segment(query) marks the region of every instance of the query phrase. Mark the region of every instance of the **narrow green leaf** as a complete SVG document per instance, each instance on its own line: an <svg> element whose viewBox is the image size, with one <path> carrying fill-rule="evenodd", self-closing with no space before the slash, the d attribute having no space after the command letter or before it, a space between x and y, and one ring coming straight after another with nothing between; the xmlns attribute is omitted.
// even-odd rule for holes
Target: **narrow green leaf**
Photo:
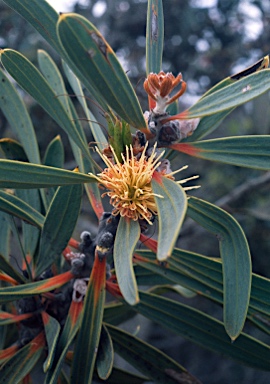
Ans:
<svg viewBox="0 0 270 384"><path fill-rule="evenodd" d="M140 292L140 301L136 306L136 310L143 315L164 327L203 347L225 355L241 363L257 369L269 370L270 348L269 346L242 332L236 341L232 343L225 332L223 323L201 312L190 307L175 301L144 292Z"/></svg>
<svg viewBox="0 0 270 384"><path fill-rule="evenodd" d="M30 94L52 117L59 125L76 143L84 153L86 157L91 157L86 143L82 139L77 131L73 122L64 107L58 95L57 95L46 80L33 64L21 54L11 49L6 49L1 51L1 59L2 63L11 76L16 80L18 84Z"/></svg>
<svg viewBox="0 0 270 384"><path fill-rule="evenodd" d="M77 336L74 352L71 373L71 379L70 384L81 383L91 383L93 374L94 368L99 342L101 330L105 298L106 268L106 260L105 258L101 260L96 256L91 274L87 293L84 300L84 305L83 314L80 331Z"/></svg>
<svg viewBox="0 0 270 384"><path fill-rule="evenodd" d="M61 274L51 278L40 281L10 287L0 288L0 303L3 303L17 300L21 298L37 295L47 292L52 291L60 287L65 284L75 276L69 272L65 273Z"/></svg>
<svg viewBox="0 0 270 384"><path fill-rule="evenodd" d="M110 106L125 120L136 128L144 128L146 124L139 102L130 82L111 48L97 29L86 19L80 15L72 14L62 14L59 19L57 27L59 38L66 52L70 59L95 90L99 92Z"/></svg>
<svg viewBox="0 0 270 384"><path fill-rule="evenodd" d="M62 141L59 134L49 143L44 156L43 165L59 168L64 168L64 149ZM48 204L50 203L56 191L56 187L51 187L46 190L46 195Z"/></svg>
<svg viewBox="0 0 270 384"><path fill-rule="evenodd" d="M28 344L22 348L11 358L5 362L2 366L0 370L0 383L19 384L29 372L30 372L37 362L41 355L44 347L44 337L41 338L42 334L40 334Z"/></svg>
<svg viewBox="0 0 270 384"><path fill-rule="evenodd" d="M223 79L216 84L212 87L206 92L202 95L201 99L205 97L210 95L219 90L236 82L236 80L232 80L230 77L226 77L228 78Z"/></svg>
<svg viewBox="0 0 270 384"><path fill-rule="evenodd" d="M110 303L105 305L104 312L103 321L109 323L113 325L117 325L128 320L132 318L136 315L136 311L132 310L129 306L123 303L117 303Z"/></svg>
<svg viewBox="0 0 270 384"><path fill-rule="evenodd" d="M0 211L0 229L1 227L0 236L0 255L4 255L2 256L6 259L8 259L10 254L10 241L9 243L11 232L11 228L9 223L9 219L10 217L7 213Z"/></svg>
<svg viewBox="0 0 270 384"><path fill-rule="evenodd" d="M40 228L41 228L44 222L44 217L36 210L31 206L21 199L7 192L0 190L0 209L29 223Z"/></svg>
<svg viewBox="0 0 270 384"><path fill-rule="evenodd" d="M57 135L49 144L46 150L44 157L43 163L44 165L59 168L63 168L64 164L64 149L62 141L60 135Z"/></svg>
<svg viewBox="0 0 270 384"><path fill-rule="evenodd" d="M194 156L201 158L244 167L266 170L270 170L270 136L264 135L255 135L251 136L242 136L208 140L192 143L194 149Z"/></svg>
<svg viewBox="0 0 270 384"><path fill-rule="evenodd" d="M156 348L134 336L120 329L110 325L106 325L113 340L113 344L116 352L123 358L145 375L147 375L150 379L156 383L165 384L176 384L179 380L193 384L200 383L194 377L189 374L185 368ZM175 380L177 376L178 380Z"/></svg>
<svg viewBox="0 0 270 384"><path fill-rule="evenodd" d="M38 60L39 67L44 77L47 81L50 86L65 109L67 114L70 116L69 105L69 98L65 88L64 81L61 74L51 56L45 51L40 49L37 56Z"/></svg>
<svg viewBox="0 0 270 384"><path fill-rule="evenodd" d="M88 175L76 172L44 166L15 161L5 160L0 160L0 188L24 188L28 189L33 188L43 188L55 186L75 184L97 182L94 178Z"/></svg>
<svg viewBox="0 0 270 384"><path fill-rule="evenodd" d="M249 318L250 320L253 324L254 325L262 331L266 333L268 335L270 335L269 317L267 317L256 312L251 309L249 312L250 312L250 316Z"/></svg>
<svg viewBox="0 0 270 384"><path fill-rule="evenodd" d="M50 316L45 312L43 312L42 315L44 327L48 350L48 354L46 359L43 365L44 372L48 372L47 371L50 367L52 365L58 338L61 329L60 325L56 319L51 316Z"/></svg>
<svg viewBox="0 0 270 384"><path fill-rule="evenodd" d="M180 185L173 181L163 176L160 180L153 179L151 183L154 193L164 198L155 197L155 201L157 206L159 221L158 220L159 225L158 244L157 259L160 261L165 261L171 254L176 241L186 213L187 205L187 199L186 194Z"/></svg>
<svg viewBox="0 0 270 384"><path fill-rule="evenodd" d="M56 25L58 18L58 14L55 10L47 1L43 0L4 0L5 3L15 11L25 18L49 43L52 46L57 50L61 48L57 38L56 31Z"/></svg>
<svg viewBox="0 0 270 384"><path fill-rule="evenodd" d="M97 215L98 219L104 211L102 204L100 191L97 183L85 183L85 189L88 197L93 209ZM95 174L96 172L92 162L82 154L81 150L77 146L71 139L70 142L73 152L76 161L79 167L79 170L83 173L91 173ZM74 106L70 101L70 108L75 120L75 124L77 124L82 128L78 119L77 120L77 115Z"/></svg>
<svg viewBox="0 0 270 384"><path fill-rule="evenodd" d="M101 379L106 380L108 379L112 371L113 365L114 353L112 341L109 333L105 325L103 324L101 332L99 345L96 362L96 366L98 374L98 375Z"/></svg>
<svg viewBox="0 0 270 384"><path fill-rule="evenodd" d="M72 301L66 321L57 343L55 353L54 360L46 376L45 384L58 384L59 376L61 373L61 369L65 360L67 352L72 344L77 333L80 325L82 313L83 302L76 302Z"/></svg>
<svg viewBox="0 0 270 384"><path fill-rule="evenodd" d="M137 260L137 256L136 255L135 262L136 260L136 264L134 267L137 283L140 286L151 286L171 284L171 279L168 277L167 279L166 273L168 269L166 264L166 268L159 268L159 265L155 262L157 261L152 261L142 262ZM156 270L155 269L156 265L158 267L156 272ZM165 273L161 273L162 270Z"/></svg>
<svg viewBox="0 0 270 384"><path fill-rule="evenodd" d="M25 282L25 278L18 272L14 269L2 254L0 252L0 270L5 273L9 276L11 277L19 283L21 283L21 284ZM2 227L1 230L2 232Z"/></svg>
<svg viewBox="0 0 270 384"><path fill-rule="evenodd" d="M31 162L39 164L40 162L40 158L38 146L36 137L32 122L27 111L24 103L13 85L1 69L0 70L0 80L1 84L0 91L0 107L9 122L11 127L19 139L23 146L28 158Z"/></svg>
<svg viewBox="0 0 270 384"><path fill-rule="evenodd" d="M150 72L157 73L161 72L162 62L163 45L164 35L164 26L163 7L162 0L149 0L148 3L147 19L146 38L146 72L148 76Z"/></svg>
<svg viewBox="0 0 270 384"><path fill-rule="evenodd" d="M36 276L38 276L55 262L60 257L62 252L67 245L73 233L80 211L82 192L82 188L80 184L68 186L59 187L51 203L45 219L41 234L39 253L36 262Z"/></svg>
<svg viewBox="0 0 270 384"><path fill-rule="evenodd" d="M133 268L133 253L139 239L140 233L140 227L138 222L121 217L118 226L115 239L114 246L114 262L116 275L120 290L124 298L130 305L134 305L139 301L137 285Z"/></svg>
<svg viewBox="0 0 270 384"><path fill-rule="evenodd" d="M85 96L82 89L81 83L71 70L67 64L63 62L64 71L73 90L78 100L82 107L89 125L90 129L92 133L96 143L100 150L101 150L106 146L107 140L104 134L100 125L95 122L96 118L88 108Z"/></svg>
<svg viewBox="0 0 270 384"><path fill-rule="evenodd" d="M188 118L193 118L206 116L230 109L253 99L266 92L270 89L270 69L266 69L261 71L260 71L243 78L241 80L237 81L203 97L187 111Z"/></svg>
<svg viewBox="0 0 270 384"><path fill-rule="evenodd" d="M222 296L222 284L220 290L217 284L213 283L212 279L207 277L201 278L201 274L194 272L190 267L190 269L180 264L180 266L176 266L172 255L165 268L157 265L154 261L143 262L135 260L141 268L145 268L148 272L148 283L147 284L147 279L142 275L144 275L139 268L135 269L138 282L141 285L153 285L150 283L161 284L179 284L197 293L217 302L221 304L223 303Z"/></svg>
<svg viewBox="0 0 270 384"><path fill-rule="evenodd" d="M196 129L191 136L184 140L182 141L187 142L193 142L198 140L214 131L220 124L225 117L231 113L234 109L235 108L231 108L231 109L207 116L202 117ZM213 93L218 90L223 88L228 85L233 84L231 83L235 82L228 77L217 84L205 93L202 97L203 98Z"/></svg>
<svg viewBox="0 0 270 384"><path fill-rule="evenodd" d="M95 91L79 71L77 67L72 63L67 55L58 39L56 32L56 26L58 19L59 15L51 5L44 0L5 0L6 5L7 4L27 20L43 37L65 60L72 69L76 75L80 78L83 83L87 85L94 97L103 108L106 109L106 105L103 100L101 95Z"/></svg>
<svg viewBox="0 0 270 384"><path fill-rule="evenodd" d="M238 223L233 217L223 210L211 204L196 198L190 196L188 211L188 215L211 232L217 235L219 240L223 269L224 291L224 322L225 328L232 340L236 339L243 327L245 320L249 303L251 284L251 261L248 244L246 238L242 229Z"/></svg>
<svg viewBox="0 0 270 384"><path fill-rule="evenodd" d="M35 189L19 189L15 192L17 196L28 204L34 211L38 213L41 218L41 225L34 227L26 221L22 221L22 230L23 234L22 243L25 255L31 255L31 259L35 252L39 240L40 230L44 222L44 216L40 214L41 210L41 206L40 195L39 190Z"/></svg>
<svg viewBox="0 0 270 384"><path fill-rule="evenodd" d="M5 158L9 160L16 160L21 161L28 162L28 159L26 154L21 144L18 142L12 139L8 138L2 138L4 139L0 139L0 152L2 152Z"/></svg>
<svg viewBox="0 0 270 384"><path fill-rule="evenodd" d="M225 118L227 116L235 109L231 107L231 109L214 114L207 116L202 117L196 129L192 134L192 135L181 141L184 142L195 142L199 140L205 136L213 132L221 123Z"/></svg>
<svg viewBox="0 0 270 384"><path fill-rule="evenodd" d="M156 256L153 252L145 250L136 250L136 264L135 269L137 282L141 285L149 285L158 284L158 279L163 284L162 278L166 277L168 283L180 284L197 293L218 303L223 304L223 299L222 295L223 291L222 264L220 260L208 257L179 249L175 249L165 268L158 265L154 262ZM250 299L250 305L248 311L248 319L253 322L254 318L261 316L270 316L270 280L262 277L253 273L252 276L252 283ZM118 315L114 313L114 307L108 309L108 322L110 322L110 312L113 320ZM140 269L144 268L147 271L152 271L146 274ZM137 255L142 256L140 259ZM120 308L119 310L125 310Z"/></svg>
<svg viewBox="0 0 270 384"><path fill-rule="evenodd" d="M110 377L106 380L106 384L146 384L144 383L148 381L148 378L133 373L127 372L123 370L116 367L113 367L112 373L111 373ZM99 378L97 374L94 374L94 378L95 382L102 384L104 384L103 380Z"/></svg>

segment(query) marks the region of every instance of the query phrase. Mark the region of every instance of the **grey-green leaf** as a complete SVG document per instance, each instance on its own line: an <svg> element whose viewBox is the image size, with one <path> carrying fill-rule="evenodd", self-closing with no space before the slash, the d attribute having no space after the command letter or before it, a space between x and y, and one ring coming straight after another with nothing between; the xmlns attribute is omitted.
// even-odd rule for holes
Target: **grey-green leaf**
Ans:
<svg viewBox="0 0 270 384"><path fill-rule="evenodd" d="M224 295L224 324L227 332L233 341L236 339L242 330L246 318L249 302L251 286L251 278L252 274L250 253L247 241L243 231L239 224L233 217L223 210L205 201L190 196L188 210L188 215L218 237L220 246L220 251L222 259L223 271Z"/></svg>
<svg viewBox="0 0 270 384"><path fill-rule="evenodd" d="M133 267L133 253L139 239L140 231L140 227L138 221L129 220L124 217L121 217L118 226L114 246L114 258L115 270L120 290L124 298L129 304L134 305L139 301L138 290L134 272Z"/></svg>
<svg viewBox="0 0 270 384"><path fill-rule="evenodd" d="M158 212L158 223L159 227L158 242L157 259L160 261L165 261L170 256L176 241L186 213L187 205L187 199L186 194L181 186L175 182L165 177L163 177L157 180L152 179L151 183L153 191L156 194L164 197L155 197L155 200Z"/></svg>

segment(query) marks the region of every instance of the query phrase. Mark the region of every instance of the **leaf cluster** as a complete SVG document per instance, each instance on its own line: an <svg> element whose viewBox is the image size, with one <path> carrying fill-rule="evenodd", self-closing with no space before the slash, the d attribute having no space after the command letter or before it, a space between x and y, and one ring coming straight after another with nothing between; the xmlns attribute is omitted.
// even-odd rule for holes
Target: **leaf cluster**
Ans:
<svg viewBox="0 0 270 384"><path fill-rule="evenodd" d="M260 370L269 370L270 346L242 331L246 320L265 334L269 334L269 280L253 273L248 242L241 226L232 215L206 200L188 196L184 188L173 180L156 174L151 183L156 199L158 226L157 240L147 237L140 222L117 217L105 211L95 175L102 171L97 159L89 148L85 131L66 89L62 74L46 51L38 51L39 69L20 53L12 49L3 49L0 53L4 70L0 70L0 106L19 141L7 138L0 139L0 148L3 155L0 161L0 241L1 247L0 268L1 336L1 382L21 383L42 360L46 383L89 383L93 381L113 383L142 383L149 381L160 383L199 382L184 367L161 351L129 332L123 331L119 325L139 313L151 320L199 345L232 358L238 362ZM4 0L8 5L26 19L58 53L63 61L63 71L81 106L91 132L100 151L108 150L108 140L117 152L119 162L127 145L138 131L150 137L149 127L131 83L111 47L93 24L79 14L57 14L45 0ZM270 89L268 57L264 57L248 71L221 81L188 110L169 116L169 120L181 122L199 118L200 122L194 133L184 140L167 146L167 157L185 154L207 160L265 171L270 169L270 140L268 135L239 136L204 140L234 108L265 93ZM68 136L77 167L72 170L65 169L63 144L59 135L47 146L45 157L41 159L34 128L25 104L10 76L29 94L34 98ZM148 0L146 62L147 74L161 71L163 46L163 6L161 0ZM177 248L175 244L186 215L217 237L220 253L218 259ZM223 321L218 320L178 300L168 298L165 293L172 292L201 295L223 307ZM82 196L86 196L87 202L99 220L95 237L85 230L77 242L72 236L81 211ZM141 375L123 371L114 365L114 351L140 371ZM9 239L11 235L18 241L22 257L18 257L19 268L13 267ZM100 109L106 118L102 120L109 133L108 138L99 122ZM113 296L114 301L107 303L106 292ZM91 96L87 104L83 85ZM148 249L138 246L139 239ZM70 377L65 373L70 366Z"/></svg>

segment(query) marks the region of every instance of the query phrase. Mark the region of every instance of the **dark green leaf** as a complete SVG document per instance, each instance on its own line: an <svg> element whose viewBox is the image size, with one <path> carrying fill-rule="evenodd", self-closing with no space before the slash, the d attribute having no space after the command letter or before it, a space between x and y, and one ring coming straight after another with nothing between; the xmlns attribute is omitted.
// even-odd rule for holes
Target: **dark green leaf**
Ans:
<svg viewBox="0 0 270 384"><path fill-rule="evenodd" d="M28 224L28 222L23 221L22 224L23 237L22 242L24 253L31 256L31 258L34 256L37 246L39 240L40 230L42 228L44 221L44 216L40 214L41 210L40 194L38 189L28 189L30 190L23 189L19 189L16 191L16 195L28 204L34 211L38 213L41 219L40 223L37 227L33 227L33 225Z"/></svg>
<svg viewBox="0 0 270 384"><path fill-rule="evenodd" d="M0 370L0 382L10 384L19 384L23 379L31 370L34 367L41 355L44 347L44 338L41 339L39 335L28 344L22 348L11 358L5 362L2 366Z"/></svg>
<svg viewBox="0 0 270 384"><path fill-rule="evenodd" d="M72 88L78 100L82 107L89 125L91 131L95 140L96 144L101 151L105 147L107 140L104 134L100 125L96 122L96 118L88 108L85 96L82 89L81 83L68 66L64 61L63 66L65 73Z"/></svg>
<svg viewBox="0 0 270 384"><path fill-rule="evenodd" d="M76 172L44 166L15 161L5 160L0 160L0 188L21 188L25 189L36 188L44 188L54 186L75 184L97 182L94 178L88 175Z"/></svg>
<svg viewBox="0 0 270 384"><path fill-rule="evenodd" d="M86 142L83 141L70 117L57 94L54 91L46 80L33 64L21 54L11 49L1 50L1 60L5 68L9 73L17 82L20 86L28 92L52 117L61 127L75 142L83 152L85 156L90 158L90 154Z"/></svg>
<svg viewBox="0 0 270 384"><path fill-rule="evenodd" d="M4 155L6 159L11 160L15 160L27 162L28 160L27 156L21 144L14 140L9 138L2 138L4 139L0 139L0 148Z"/></svg>
<svg viewBox="0 0 270 384"><path fill-rule="evenodd" d="M47 344L48 350L48 354L46 359L43 365L44 372L48 372L47 371L50 367L52 365L58 338L61 329L60 325L56 319L51 316L50 316L45 312L43 312L42 315L45 333Z"/></svg>
<svg viewBox="0 0 270 384"><path fill-rule="evenodd" d="M118 303L114 303L106 304L106 305L104 309L104 314L103 318L104 322L107 322L113 325L117 325L128 320L132 318L136 315L136 311L132 310L129 306L123 303L119 303L117 302Z"/></svg>
<svg viewBox="0 0 270 384"><path fill-rule="evenodd" d="M96 366L98 374L99 377L104 380L107 380L111 373L113 366L114 353L112 341L109 333L105 325L103 325L102 328L100 338L96 362Z"/></svg>
<svg viewBox="0 0 270 384"><path fill-rule="evenodd" d="M111 48L97 29L86 19L80 15L72 14L61 14L57 26L59 38L69 58L87 80L86 86L90 83L93 88L100 93L110 106L125 120L136 128L145 128L145 121L142 111L135 93L125 73Z"/></svg>
<svg viewBox="0 0 270 384"><path fill-rule="evenodd" d="M116 352L123 358L156 383L165 384L178 384L180 379L187 380L192 384L200 383L196 379L189 374L186 369L162 352L136 337L124 331L110 325L107 325L108 329L113 340L113 344ZM177 376L178 380L175 380Z"/></svg>
<svg viewBox="0 0 270 384"><path fill-rule="evenodd" d="M22 144L29 161L39 164L40 162L40 158L38 146L37 141L32 122L27 111L24 103L13 85L1 69L0 70L0 80L1 84L0 91L0 107L10 124L12 128Z"/></svg>
<svg viewBox="0 0 270 384"><path fill-rule="evenodd" d="M4 255L2 256L7 260L8 260L10 252L10 237L11 233L10 220L10 216L4 212L0 211L0 229L1 227L0 236L0 255Z"/></svg>
<svg viewBox="0 0 270 384"><path fill-rule="evenodd" d="M11 266L9 262L5 259L5 257L0 254L0 270L5 273L19 283L23 283L25 282L25 278Z"/></svg>
<svg viewBox="0 0 270 384"><path fill-rule="evenodd" d="M40 243L39 254L36 260L36 275L38 276L55 262L60 257L62 252L67 245L71 237L80 212L82 193L82 186L79 184L69 186L59 187L53 199L46 215L41 234Z"/></svg>
<svg viewBox="0 0 270 384"><path fill-rule="evenodd" d="M44 216L42 215L31 206L25 202L21 199L9 193L0 190L0 209L29 223L40 228L42 228L44 221Z"/></svg>
<svg viewBox="0 0 270 384"><path fill-rule="evenodd" d="M149 380L145 377L143 377L139 375L130 373L116 367L114 367L110 376L106 381L106 384L144 384ZM98 378L97 374L94 374L94 378L95 382L102 384L104 384L104 381Z"/></svg>
<svg viewBox="0 0 270 384"><path fill-rule="evenodd" d="M58 384L59 377L61 374L61 369L66 357L68 351L70 347L74 340L79 328L82 315L82 302L76 302L72 301L66 321L57 343L55 353L54 360L46 376L45 384Z"/></svg>
<svg viewBox="0 0 270 384"><path fill-rule="evenodd" d="M138 312L155 322L166 328L203 347L220 353L236 360L241 363L257 369L270 370L269 364L270 354L270 347L263 343L248 335L243 333L232 343L225 331L223 323L199 311L175 301L144 292L140 292L140 301L136 306Z"/></svg>
<svg viewBox="0 0 270 384"><path fill-rule="evenodd" d="M28 22L34 26L37 30L56 50L61 48L57 38L56 31L56 25L58 18L58 14L52 6L47 2L43 0L5 0L4 2L10 7L14 9L18 13L24 17Z"/></svg>
<svg viewBox="0 0 270 384"><path fill-rule="evenodd" d="M94 368L100 337L105 298L106 268L106 259L101 260L96 256L89 283L87 293L84 300L83 316L82 318L80 331L77 336L74 352L71 373L71 379L70 384L85 383L91 383L93 374Z"/></svg>
<svg viewBox="0 0 270 384"><path fill-rule="evenodd" d="M60 135L57 135L49 144L46 150L43 163L44 165L59 168L63 168L64 164L64 149L62 141Z"/></svg>
<svg viewBox="0 0 270 384"><path fill-rule="evenodd" d="M174 249L173 253L169 260L165 268L154 263L155 255L152 251L140 250L136 251L136 263L140 265L135 266L136 277L139 284L146 285L158 284L158 278L161 283L170 283L179 284L195 292L221 304L223 303L223 297L222 264L220 260L208 257L179 249ZM249 320L253 321L254 315L263 316L270 316L270 280L252 273L252 283L250 301L250 306L248 310L248 316ZM160 277L162 277L167 279L163 282ZM142 273L141 269L145 270L147 273ZM114 314L112 307L112 315Z"/></svg>

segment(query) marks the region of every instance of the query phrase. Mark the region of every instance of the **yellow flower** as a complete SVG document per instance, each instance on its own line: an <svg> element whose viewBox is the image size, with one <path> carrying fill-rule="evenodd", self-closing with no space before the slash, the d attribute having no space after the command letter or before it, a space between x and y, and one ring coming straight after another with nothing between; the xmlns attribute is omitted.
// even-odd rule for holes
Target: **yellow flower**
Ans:
<svg viewBox="0 0 270 384"><path fill-rule="evenodd" d="M140 219L144 219L150 224L152 224L151 219L153 215L157 215L157 209L155 201L155 197L163 198L163 196L153 193L151 182L154 173L161 164L161 158L164 152L158 155L156 151L156 144L154 145L150 156L146 156L147 143L138 160L134 154L132 146L126 148L126 156L122 155L123 163L120 163L112 147L110 148L114 156L115 162L110 160L107 156L103 154L96 148L97 151L107 166L103 171L97 175L92 174L108 191L102 194L102 198L106 195L110 197L110 203L114 208L112 212L114 216L119 214L135 221ZM172 175L179 171L167 173L161 170L162 175L173 179ZM181 184L189 179L178 182ZM181 170L187 168L184 166Z"/></svg>
<svg viewBox="0 0 270 384"><path fill-rule="evenodd" d="M152 215L157 215L157 210L154 197L163 197L153 193L151 185L152 176L157 167L161 164L159 161L163 154L157 155L154 147L151 155L147 158L146 153L147 145L146 145L139 159L135 157L131 146L126 148L126 157L122 154L123 163L119 162L112 147L111 150L114 156L115 163L112 162L97 149L97 151L107 166L104 171L96 176L92 175L104 186L109 190L101 196L108 195L110 198L110 202L114 209L112 213L115 215L119 214L135 221L139 219L144 219L150 224Z"/></svg>

